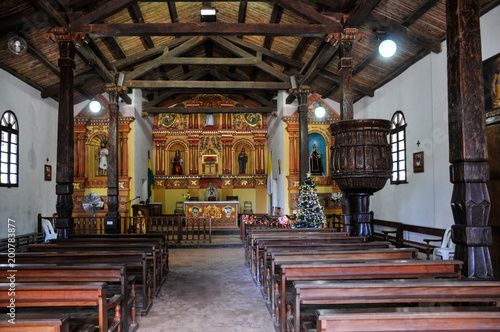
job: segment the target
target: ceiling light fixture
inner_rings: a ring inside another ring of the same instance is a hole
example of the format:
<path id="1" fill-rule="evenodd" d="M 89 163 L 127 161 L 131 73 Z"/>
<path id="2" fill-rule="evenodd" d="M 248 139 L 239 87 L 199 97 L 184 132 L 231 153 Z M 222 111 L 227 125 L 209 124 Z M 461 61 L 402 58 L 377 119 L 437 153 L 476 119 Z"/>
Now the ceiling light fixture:
<path id="1" fill-rule="evenodd" d="M 216 20 L 217 8 L 205 6 L 201 8 L 201 22 L 216 22 Z"/>
<path id="2" fill-rule="evenodd" d="M 89 104 L 89 108 L 91 112 L 96 113 L 97 113 L 101 110 L 102 106 L 101 106 L 100 102 L 95 99 L 93 99 Z"/>
<path id="3" fill-rule="evenodd" d="M 325 116 L 326 112 L 325 108 L 320 104 L 318 102 L 314 102 L 313 105 L 314 109 L 314 113 L 317 118 L 323 118 Z"/>
<path id="4" fill-rule="evenodd" d="M 8 43 L 8 47 L 11 52 L 17 55 L 21 54 L 25 52 L 27 48 L 27 44 L 25 40 L 18 35 L 17 34 L 15 35 L 9 39 Z"/>
<path id="5" fill-rule="evenodd" d="M 397 45 L 396 44 L 392 39 L 388 38 L 387 33 L 383 30 L 378 30 L 375 32 L 378 40 L 382 40 L 382 41 L 379 45 L 378 49 L 380 54 L 381 55 L 386 58 L 392 57 L 395 53 L 397 49 Z"/>

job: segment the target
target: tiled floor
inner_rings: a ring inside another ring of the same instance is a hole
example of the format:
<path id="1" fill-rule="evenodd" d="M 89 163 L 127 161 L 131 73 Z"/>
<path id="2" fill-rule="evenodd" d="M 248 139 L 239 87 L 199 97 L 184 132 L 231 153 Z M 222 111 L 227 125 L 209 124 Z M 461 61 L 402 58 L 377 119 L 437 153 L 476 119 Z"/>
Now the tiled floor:
<path id="1" fill-rule="evenodd" d="M 138 317 L 139 332 L 171 332 L 175 331 L 192 332 L 274 332 L 273 321 L 258 287 L 253 281 L 249 272 L 244 263 L 244 250 L 241 246 L 230 248 L 220 248 L 216 246 L 211 248 L 170 249 L 170 268 L 167 281 L 163 285 L 159 296 L 154 300 L 152 308 L 147 317 Z"/>

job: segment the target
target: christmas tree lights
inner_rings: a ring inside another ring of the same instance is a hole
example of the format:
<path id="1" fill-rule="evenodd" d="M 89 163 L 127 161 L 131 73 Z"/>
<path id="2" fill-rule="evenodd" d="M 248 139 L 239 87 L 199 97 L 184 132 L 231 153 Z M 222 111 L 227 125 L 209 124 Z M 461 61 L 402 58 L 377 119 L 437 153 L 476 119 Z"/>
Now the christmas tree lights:
<path id="1" fill-rule="evenodd" d="M 324 227 L 326 220 L 323 210 L 323 208 L 319 203 L 315 185 L 311 177 L 311 173 L 307 173 L 304 181 L 299 190 L 299 202 L 296 211 L 296 219 L 293 228 L 317 228 Z"/>

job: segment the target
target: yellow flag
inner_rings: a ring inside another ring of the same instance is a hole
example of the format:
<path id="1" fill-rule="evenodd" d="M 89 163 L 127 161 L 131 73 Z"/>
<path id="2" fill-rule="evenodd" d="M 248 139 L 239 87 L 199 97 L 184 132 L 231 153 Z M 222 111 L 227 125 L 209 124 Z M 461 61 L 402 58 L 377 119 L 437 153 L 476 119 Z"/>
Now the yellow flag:
<path id="1" fill-rule="evenodd" d="M 272 193 L 272 151 L 269 151 L 268 164 L 268 170 L 267 187 L 267 191 L 270 196 Z"/>

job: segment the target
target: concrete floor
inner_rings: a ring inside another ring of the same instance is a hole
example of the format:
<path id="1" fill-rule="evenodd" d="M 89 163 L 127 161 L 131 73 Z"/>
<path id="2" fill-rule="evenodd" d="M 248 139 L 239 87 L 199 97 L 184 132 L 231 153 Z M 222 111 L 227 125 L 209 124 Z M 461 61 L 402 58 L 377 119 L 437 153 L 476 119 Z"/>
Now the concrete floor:
<path id="1" fill-rule="evenodd" d="M 171 332 L 175 331 L 192 332 L 275 332 L 274 325 L 261 293 L 244 264 L 244 250 L 238 236 L 215 238 L 212 246 L 170 249 L 170 268 L 167 280 L 163 285 L 158 297 L 153 300 L 153 305 L 147 317 L 138 317 L 139 332 Z"/>

